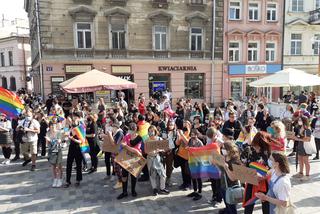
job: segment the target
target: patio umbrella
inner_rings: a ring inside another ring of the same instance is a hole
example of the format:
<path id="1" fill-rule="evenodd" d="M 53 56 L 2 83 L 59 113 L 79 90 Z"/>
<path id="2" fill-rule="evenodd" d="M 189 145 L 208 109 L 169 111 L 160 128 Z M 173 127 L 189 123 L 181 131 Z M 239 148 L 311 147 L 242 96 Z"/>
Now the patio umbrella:
<path id="1" fill-rule="evenodd" d="M 304 86 L 313 86 L 320 85 L 320 77 L 304 72 L 304 71 L 291 68 L 288 68 L 258 80 L 250 83 L 249 85 L 252 87 L 279 87 Z"/>
<path id="2" fill-rule="evenodd" d="M 84 93 L 93 92 L 101 90 L 120 90 L 137 88 L 137 84 L 120 78 L 95 69 L 92 70 L 87 72 L 83 74 L 79 75 L 64 82 L 60 83 L 60 86 L 65 92 L 70 93 Z"/>

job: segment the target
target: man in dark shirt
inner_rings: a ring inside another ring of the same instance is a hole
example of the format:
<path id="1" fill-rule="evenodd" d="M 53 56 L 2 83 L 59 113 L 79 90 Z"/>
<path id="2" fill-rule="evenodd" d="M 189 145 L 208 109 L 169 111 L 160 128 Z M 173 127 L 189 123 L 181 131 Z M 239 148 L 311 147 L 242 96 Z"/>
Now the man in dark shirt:
<path id="1" fill-rule="evenodd" d="M 298 98 L 298 105 L 302 104 L 303 103 L 307 103 L 308 99 L 308 97 L 306 96 L 304 91 L 301 91 L 301 93 Z"/>
<path id="2" fill-rule="evenodd" d="M 229 115 L 229 120 L 224 123 L 222 130 L 223 133 L 225 129 L 230 129 L 234 131 L 233 139 L 237 139 L 242 129 L 242 125 L 240 121 L 236 120 L 236 117 L 234 112 L 230 112 Z"/>
<path id="3" fill-rule="evenodd" d="M 67 118 L 70 114 L 70 112 L 72 108 L 72 103 L 70 99 L 68 97 L 67 99 L 62 105 L 63 111 L 64 109 L 65 117 Z"/>
<path id="4" fill-rule="evenodd" d="M 293 97 L 292 96 L 291 91 L 287 91 L 287 94 L 283 96 L 284 103 L 291 103 Z"/>

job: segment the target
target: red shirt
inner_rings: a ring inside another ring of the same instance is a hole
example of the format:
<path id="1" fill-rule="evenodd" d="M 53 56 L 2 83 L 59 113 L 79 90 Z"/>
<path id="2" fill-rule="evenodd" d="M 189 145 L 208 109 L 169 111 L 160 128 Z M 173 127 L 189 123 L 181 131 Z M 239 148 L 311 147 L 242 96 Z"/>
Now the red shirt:
<path id="1" fill-rule="evenodd" d="M 145 115 L 146 113 L 146 111 L 145 106 L 143 102 L 139 102 L 138 107 L 139 112 L 141 115 Z"/>

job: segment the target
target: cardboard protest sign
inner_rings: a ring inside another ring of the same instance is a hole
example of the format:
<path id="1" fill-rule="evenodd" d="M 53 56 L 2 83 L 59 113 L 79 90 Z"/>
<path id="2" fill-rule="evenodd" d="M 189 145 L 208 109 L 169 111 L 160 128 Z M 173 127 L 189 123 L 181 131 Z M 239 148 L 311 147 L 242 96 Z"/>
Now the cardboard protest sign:
<path id="1" fill-rule="evenodd" d="M 142 157 L 132 152 L 127 150 L 128 149 L 123 149 L 115 158 L 115 162 L 125 169 L 131 174 L 136 177 L 138 177 L 144 166 L 146 165 L 147 161 Z"/>
<path id="2" fill-rule="evenodd" d="M 156 141 L 146 141 L 144 144 L 145 153 L 149 154 L 150 153 L 154 151 L 159 150 L 168 151 L 169 149 L 169 141 L 167 140 L 160 140 Z"/>
<path id="3" fill-rule="evenodd" d="M 224 156 L 220 154 L 217 152 L 213 152 L 211 156 L 211 163 L 214 165 L 224 167 L 225 165 L 225 160 Z"/>
<path id="4" fill-rule="evenodd" d="M 102 151 L 106 152 L 110 152 L 115 154 L 119 153 L 120 149 L 120 144 L 118 145 L 111 144 L 111 142 L 109 142 L 107 137 L 104 137 L 103 143 L 102 146 Z"/>
<path id="5" fill-rule="evenodd" d="M 249 183 L 254 185 L 258 185 L 259 184 L 258 179 L 257 173 L 255 169 L 252 169 L 247 167 L 234 164 L 232 164 L 233 169 L 233 173 L 236 179 L 240 180 L 242 184 L 243 183 Z"/>

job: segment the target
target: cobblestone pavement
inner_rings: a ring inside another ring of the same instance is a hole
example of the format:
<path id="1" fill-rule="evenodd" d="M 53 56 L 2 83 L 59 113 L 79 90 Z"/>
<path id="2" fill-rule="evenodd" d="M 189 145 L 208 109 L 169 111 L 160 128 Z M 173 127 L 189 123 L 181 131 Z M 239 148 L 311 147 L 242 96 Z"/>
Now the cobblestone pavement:
<path id="1" fill-rule="evenodd" d="M 106 213 L 185 213 L 189 212 L 200 213 L 218 213 L 219 209 L 223 208 L 223 203 L 216 207 L 214 207 L 207 202 L 211 197 L 211 190 L 210 183 L 204 182 L 203 197 L 201 200 L 194 202 L 185 196 L 191 191 L 179 191 L 178 186 L 181 180 L 181 176 L 179 171 L 175 169 L 173 181 L 174 185 L 171 189 L 171 193 L 167 196 L 152 196 L 151 184 L 145 182 L 137 184 L 137 188 L 138 198 L 133 198 L 130 196 L 124 200 L 119 201 L 115 199 L 121 192 L 112 188 L 113 182 L 104 180 L 105 174 L 104 160 L 100 159 L 98 172 L 90 175 L 84 174 L 83 181 L 78 189 L 73 186 L 68 189 L 63 189 L 51 188 L 51 171 L 49 168 L 49 164 L 46 159 L 39 159 L 37 162 L 37 169 L 34 173 L 29 171 L 30 165 L 22 168 L 21 161 L 7 166 L 0 165 L 0 213 Z M 293 180 L 292 200 L 299 208 L 297 213 L 310 214 L 320 213 L 320 161 L 312 161 L 311 165 L 312 179 L 308 182 L 300 182 Z M 292 172 L 295 172 L 294 160 L 290 158 Z M 254 213 L 261 213 L 261 205 L 257 205 Z M 243 213 L 243 209 L 239 208 L 239 213 Z M 4 160 L 2 154 L 0 160 Z M 64 154 L 64 166 L 66 157 Z M 75 175 L 71 178 L 75 180 Z"/>

